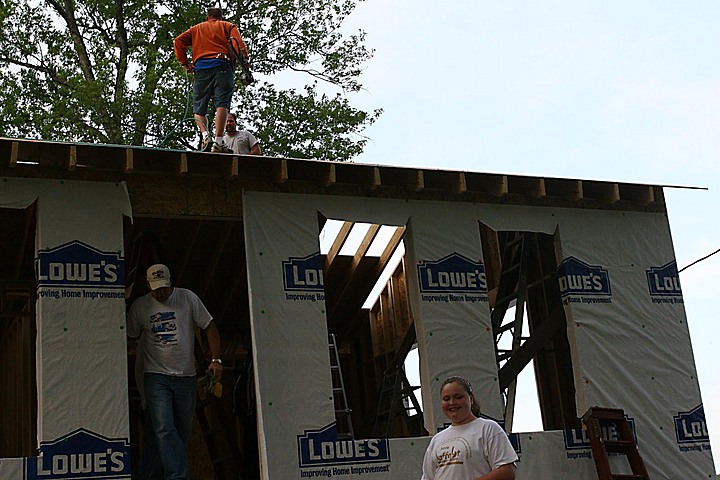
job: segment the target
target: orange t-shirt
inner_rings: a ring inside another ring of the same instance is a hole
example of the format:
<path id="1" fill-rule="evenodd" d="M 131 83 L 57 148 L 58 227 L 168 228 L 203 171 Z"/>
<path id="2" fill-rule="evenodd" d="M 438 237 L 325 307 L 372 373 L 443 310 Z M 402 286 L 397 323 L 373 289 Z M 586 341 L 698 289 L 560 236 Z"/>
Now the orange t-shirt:
<path id="1" fill-rule="evenodd" d="M 228 41 L 232 36 L 237 40 L 243 55 L 247 56 L 247 51 L 246 46 L 240 35 L 236 26 L 229 22 L 212 18 L 193 26 L 174 39 L 174 51 L 177 58 L 183 66 L 188 63 L 187 48 L 191 47 L 193 62 L 203 58 L 216 58 L 218 54 L 229 56 L 228 45 Z"/>

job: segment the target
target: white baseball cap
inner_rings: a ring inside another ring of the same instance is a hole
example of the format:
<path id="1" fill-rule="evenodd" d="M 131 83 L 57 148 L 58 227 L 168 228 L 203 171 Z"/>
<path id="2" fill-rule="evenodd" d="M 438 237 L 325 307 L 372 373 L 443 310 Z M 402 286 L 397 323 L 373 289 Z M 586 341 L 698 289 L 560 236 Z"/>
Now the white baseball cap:
<path id="1" fill-rule="evenodd" d="M 163 287 L 169 287 L 172 285 L 170 272 L 167 266 L 163 264 L 156 264 L 148 268 L 146 277 L 152 291 Z"/>

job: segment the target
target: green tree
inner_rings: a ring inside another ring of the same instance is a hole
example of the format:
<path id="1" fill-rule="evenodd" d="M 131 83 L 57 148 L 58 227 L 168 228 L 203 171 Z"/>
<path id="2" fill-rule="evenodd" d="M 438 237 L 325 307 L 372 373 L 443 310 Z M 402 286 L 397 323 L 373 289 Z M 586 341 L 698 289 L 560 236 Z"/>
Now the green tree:
<path id="1" fill-rule="evenodd" d="M 174 37 L 205 18 L 205 3 L 188 0 L 0 0 L 0 125 L 5 136 L 175 148 L 196 148 L 198 135 L 192 117 L 190 80 L 173 55 L 172 42 Z M 291 157 L 347 160 L 361 152 L 367 139 L 360 133 L 380 116 L 381 110 L 366 112 L 353 107 L 346 96 L 361 89 L 359 79 L 363 65 L 374 53 L 365 46 L 365 32 L 346 34 L 340 28 L 359 0 L 240 0 L 223 9 L 226 19 L 237 24 L 250 50 L 253 71 L 259 81 L 248 87 L 237 83 L 233 105 L 240 123 L 251 128 L 261 140 L 265 154 Z M 299 88 L 280 89 L 271 82 L 273 74 L 290 71 Z"/>

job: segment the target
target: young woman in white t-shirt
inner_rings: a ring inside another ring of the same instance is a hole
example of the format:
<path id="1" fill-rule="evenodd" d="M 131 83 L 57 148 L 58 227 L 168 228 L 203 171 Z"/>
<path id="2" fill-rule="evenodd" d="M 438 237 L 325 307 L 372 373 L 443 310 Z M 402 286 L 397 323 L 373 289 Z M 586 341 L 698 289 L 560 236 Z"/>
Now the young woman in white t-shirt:
<path id="1" fill-rule="evenodd" d="M 438 433 L 432 439 L 424 456 L 422 480 L 515 480 L 515 464 L 518 458 L 504 430 L 494 421 L 480 417 L 480 409 L 474 397 L 470 383 L 462 377 L 454 376 L 444 380 L 441 389 L 441 399 L 443 412 L 451 421 L 451 426 Z"/>

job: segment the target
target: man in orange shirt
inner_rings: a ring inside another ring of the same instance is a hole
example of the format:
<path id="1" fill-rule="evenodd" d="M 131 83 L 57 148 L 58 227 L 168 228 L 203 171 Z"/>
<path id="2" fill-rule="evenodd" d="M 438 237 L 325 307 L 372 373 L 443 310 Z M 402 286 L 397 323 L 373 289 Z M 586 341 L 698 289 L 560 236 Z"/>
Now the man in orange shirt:
<path id="1" fill-rule="evenodd" d="M 229 50 L 229 42 L 233 42 L 235 48 L 240 51 L 244 58 L 248 59 L 247 48 L 236 26 L 229 22 L 223 21 L 221 9 L 212 7 L 208 9 L 206 21 L 193 26 L 174 39 L 174 51 L 177 58 L 187 71 L 195 74 L 193 85 L 193 107 L 194 117 L 202 135 L 201 150 L 206 151 L 230 153 L 233 151 L 224 145 L 223 136 L 234 88 L 234 73 Z M 215 141 L 210 140 L 207 113 L 208 104 L 212 97 L 215 108 Z M 192 61 L 188 60 L 187 51 L 189 47 L 192 52 Z"/>

